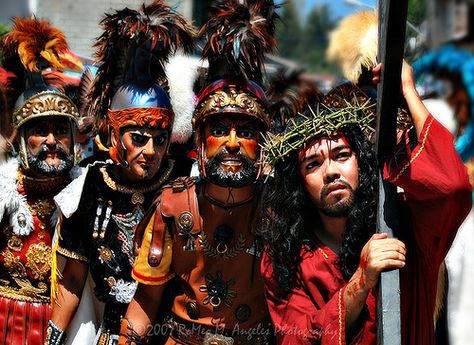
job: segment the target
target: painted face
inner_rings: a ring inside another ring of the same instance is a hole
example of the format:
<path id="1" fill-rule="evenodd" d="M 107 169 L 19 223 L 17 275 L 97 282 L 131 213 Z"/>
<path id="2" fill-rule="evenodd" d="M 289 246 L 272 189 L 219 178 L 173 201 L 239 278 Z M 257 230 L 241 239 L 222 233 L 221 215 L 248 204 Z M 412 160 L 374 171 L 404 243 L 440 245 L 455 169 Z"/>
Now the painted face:
<path id="1" fill-rule="evenodd" d="M 134 126 L 125 128 L 121 137 L 123 145 L 125 149 L 125 160 L 127 161 L 129 169 L 134 180 L 151 179 L 155 176 L 159 169 L 163 158 L 166 154 L 169 140 L 169 134 L 167 129 L 150 129 L 150 128 Z"/>
<path id="2" fill-rule="evenodd" d="M 355 153 L 346 141 L 344 137 L 339 136 L 337 137 L 325 137 L 315 140 L 308 146 L 299 152 L 299 172 L 303 180 L 306 189 L 311 199 L 320 212 L 328 216 L 335 217 L 343 217 L 347 216 L 354 202 L 354 192 L 358 186 L 359 182 L 358 171 L 358 161 Z"/>
<path id="3" fill-rule="evenodd" d="M 204 166 L 206 175 L 210 182 L 214 183 L 220 186 L 237 188 L 251 184 L 256 179 L 258 172 L 258 168 L 259 148 L 258 144 L 260 136 L 258 122 L 255 120 L 246 116 L 231 115 L 215 118 L 211 117 L 205 122 L 204 131 Z"/>
<path id="4" fill-rule="evenodd" d="M 64 118 L 47 118 L 29 121 L 25 126 L 26 147 L 28 154 L 28 162 L 30 169 L 41 175 L 52 176 L 62 175 L 70 170 L 74 163 L 74 158 L 71 152 L 72 137 L 70 120 Z"/>

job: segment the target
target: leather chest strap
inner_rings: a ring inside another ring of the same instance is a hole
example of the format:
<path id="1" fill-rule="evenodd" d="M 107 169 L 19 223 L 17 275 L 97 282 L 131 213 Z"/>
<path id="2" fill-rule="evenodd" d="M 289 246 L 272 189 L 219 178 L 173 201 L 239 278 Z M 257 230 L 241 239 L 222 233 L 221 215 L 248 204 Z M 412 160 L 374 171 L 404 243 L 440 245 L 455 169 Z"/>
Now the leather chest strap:
<path id="1" fill-rule="evenodd" d="M 148 258 L 148 262 L 150 266 L 155 267 L 159 265 L 163 255 L 163 251 L 166 229 L 174 222 L 172 228 L 177 229 L 178 232 L 193 235 L 199 234 L 201 230 L 200 223 L 199 209 L 194 181 L 192 178 L 181 178 L 174 181 L 163 189 L 157 208 Z"/>

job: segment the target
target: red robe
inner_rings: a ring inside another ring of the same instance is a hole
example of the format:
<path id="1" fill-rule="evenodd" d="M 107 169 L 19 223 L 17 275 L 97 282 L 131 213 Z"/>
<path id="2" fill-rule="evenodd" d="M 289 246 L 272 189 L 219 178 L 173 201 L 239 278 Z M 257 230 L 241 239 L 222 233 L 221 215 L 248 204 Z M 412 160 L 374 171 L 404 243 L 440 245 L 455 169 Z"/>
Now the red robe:
<path id="1" fill-rule="evenodd" d="M 407 210 L 405 216 L 411 227 L 411 231 L 401 232 L 400 238 L 407 246 L 406 266 L 401 271 L 401 319 L 402 344 L 411 345 L 427 345 L 434 344 L 434 328 L 433 317 L 435 302 L 438 270 L 454 238 L 456 231 L 471 208 L 470 187 L 464 165 L 453 147 L 453 138 L 449 132 L 430 116 L 426 121 L 416 147 L 411 151 L 408 146 L 403 149 L 404 157 L 397 154 L 385 167 L 384 175 L 387 180 L 404 189 L 404 197 Z M 302 250 L 302 261 L 299 266 L 301 287 L 294 287 L 287 297 L 279 292 L 272 273 L 271 258 L 265 254 L 262 260 L 261 270 L 265 283 L 266 296 L 272 320 L 276 324 L 278 344 L 346 344 L 345 323 L 345 306 L 343 300 L 343 294 L 346 283 L 339 269 L 337 255 L 321 243 L 314 251 L 306 252 Z M 376 295 L 372 290 L 366 301 L 366 305 L 359 319 L 359 331 L 350 344 L 376 344 Z"/>

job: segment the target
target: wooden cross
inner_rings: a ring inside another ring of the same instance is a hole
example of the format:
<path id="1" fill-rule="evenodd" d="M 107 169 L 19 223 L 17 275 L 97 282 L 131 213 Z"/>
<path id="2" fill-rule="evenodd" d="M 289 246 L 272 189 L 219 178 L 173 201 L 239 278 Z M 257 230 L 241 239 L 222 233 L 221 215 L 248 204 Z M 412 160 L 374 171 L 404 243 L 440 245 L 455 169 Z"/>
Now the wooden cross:
<path id="1" fill-rule="evenodd" d="M 400 101 L 400 82 L 401 70 L 404 48 L 408 0 L 379 0 L 379 36 L 378 50 L 379 54 L 378 61 L 382 63 L 382 68 L 377 93 L 377 114 L 376 147 L 377 156 L 380 163 L 379 180 L 379 192 L 377 206 L 377 229 L 388 233 L 391 238 L 398 227 L 398 219 L 396 209 L 396 186 L 383 180 L 382 175 L 383 163 L 388 156 L 392 154 L 396 143 L 396 120 L 398 108 Z M 400 306 L 400 291 L 399 270 L 388 271 L 381 274 L 377 312 L 377 344 L 382 345 L 401 345 Z"/>

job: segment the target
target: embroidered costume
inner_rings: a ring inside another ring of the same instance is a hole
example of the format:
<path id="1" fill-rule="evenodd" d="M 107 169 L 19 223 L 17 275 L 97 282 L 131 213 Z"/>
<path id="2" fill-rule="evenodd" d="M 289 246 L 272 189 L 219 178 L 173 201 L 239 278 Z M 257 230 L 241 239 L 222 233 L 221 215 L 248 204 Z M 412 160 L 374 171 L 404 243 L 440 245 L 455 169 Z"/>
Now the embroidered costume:
<path id="1" fill-rule="evenodd" d="M 1 129 L 7 137 L 16 129 L 17 135 L 13 144 L 19 151 L 19 156 L 10 159 L 0 165 L 0 217 L 1 221 L 0 244 L 0 337 L 5 344 L 43 344 L 46 336 L 46 327 L 51 314 L 50 297 L 50 285 L 52 250 L 52 240 L 57 213 L 53 197 L 80 172 L 73 168 L 74 160 L 74 133 L 79 115 L 75 105 L 64 92 L 64 86 L 78 86 L 80 80 L 65 76 L 62 72 L 67 68 L 81 69 L 81 63 L 69 50 L 63 34 L 58 30 L 42 20 L 17 18 L 14 22 L 12 31 L 1 40 L 4 53 L 2 64 L 9 72 L 4 81 L 7 99 L 6 115 L 11 117 L 9 121 L 2 120 L 3 125 L 12 124 Z M 42 152 L 57 156 L 50 160 Z M 47 133 L 55 139 L 46 139 Z"/>
<path id="2" fill-rule="evenodd" d="M 136 283 L 131 277 L 131 270 L 134 259 L 133 252 L 133 243 L 135 232 L 135 228 L 143 217 L 147 208 L 152 202 L 155 194 L 169 176 L 173 167 L 170 160 L 158 179 L 140 188 L 134 188 L 118 184 L 109 175 L 108 170 L 113 165 L 100 162 L 95 163 L 87 168 L 87 172 L 66 188 L 57 198 L 62 214 L 62 218 L 59 243 L 56 252 L 66 257 L 80 261 L 88 265 L 90 272 L 95 284 L 94 293 L 98 300 L 105 303 L 104 317 L 101 327 L 104 333 L 118 334 L 119 322 L 136 290 Z"/>
<path id="3" fill-rule="evenodd" d="M 131 274 L 143 288 L 138 290 L 122 324 L 120 343 L 138 344 L 145 342 L 148 334 L 139 334 L 144 313 L 136 313 L 138 303 L 153 322 L 157 302 L 147 300 L 144 306 L 142 291 L 160 291 L 164 284 L 172 284 L 173 295 L 166 325 L 172 330 L 165 344 L 268 344 L 273 336 L 264 299 L 262 280 L 258 271 L 261 258 L 262 245 L 258 231 L 261 184 L 258 179 L 261 174 L 259 142 L 260 132 L 268 129 L 270 122 L 268 105 L 262 86 L 263 53 L 274 46 L 273 34 L 275 14 L 273 1 L 229 1 L 216 5 L 213 16 L 200 32 L 206 39 L 202 57 L 208 59 L 209 65 L 206 82 L 199 93 L 193 119 L 201 179 L 180 178 L 165 187 L 156 202 L 156 211 L 141 223 L 138 232 L 142 232 L 140 251 Z"/>
<path id="4" fill-rule="evenodd" d="M 73 177 L 67 175 L 56 178 L 42 179 L 31 178 L 23 173 L 15 157 L 0 165 L 0 188 L 2 192 L 2 203 L 1 208 L 3 212 L 0 254 L 1 267 L 0 304 L 2 317 L 1 326 L 6 332 L 2 334 L 9 343 L 22 343 L 28 340 L 36 345 L 44 342 L 46 325 L 50 315 L 50 282 L 52 253 L 51 242 L 54 231 L 54 225 L 57 219 L 56 207 L 53 198 Z M 33 320 L 27 331 L 22 326 L 26 315 Z"/>
<path id="5" fill-rule="evenodd" d="M 188 52 L 193 48 L 191 28 L 184 19 L 161 1 L 156 1 L 138 11 L 127 8 L 106 16 L 102 23 L 104 32 L 97 42 L 99 68 L 90 93 L 85 95 L 89 114 L 96 114 L 97 141 L 109 154 L 113 161 L 99 162 L 89 165 L 84 176 L 70 184 L 56 199 L 62 216 L 59 228 L 59 239 L 56 253 L 65 257 L 77 267 L 84 267 L 90 272 L 95 284 L 94 292 L 97 299 L 105 304 L 103 318 L 95 344 L 117 344 L 121 320 L 135 292 L 137 284 L 131 277 L 131 270 L 134 259 L 133 248 L 136 227 L 152 203 L 156 193 L 170 177 L 174 162 L 166 158 L 175 118 L 174 105 L 183 100 L 170 100 L 171 88 L 164 67 L 170 55 L 178 49 Z M 61 291 L 75 289 L 74 277 L 68 276 L 68 272 L 62 272 L 57 290 L 52 295 L 60 301 L 53 311 L 53 323 L 67 326 L 70 321 L 60 305 L 70 303 L 62 297 Z"/>

